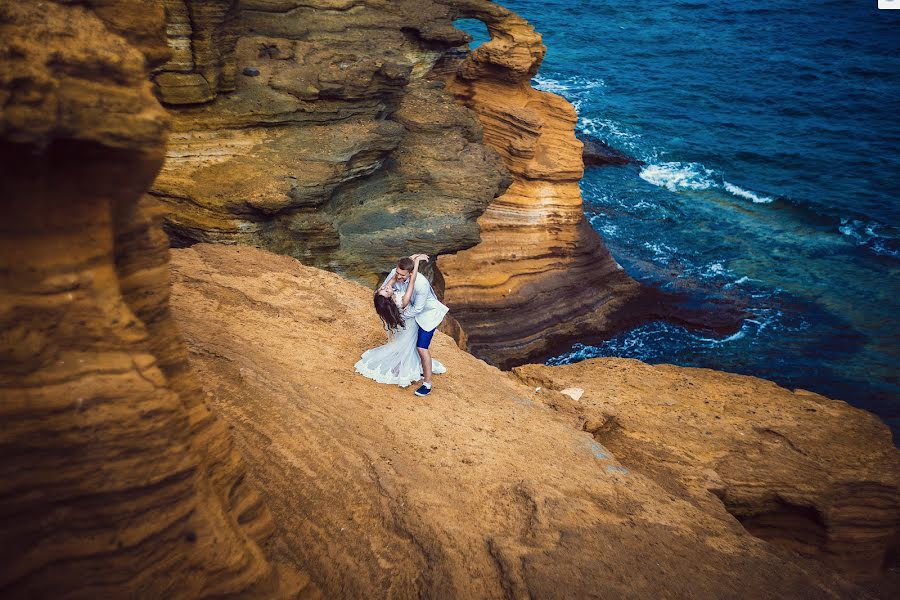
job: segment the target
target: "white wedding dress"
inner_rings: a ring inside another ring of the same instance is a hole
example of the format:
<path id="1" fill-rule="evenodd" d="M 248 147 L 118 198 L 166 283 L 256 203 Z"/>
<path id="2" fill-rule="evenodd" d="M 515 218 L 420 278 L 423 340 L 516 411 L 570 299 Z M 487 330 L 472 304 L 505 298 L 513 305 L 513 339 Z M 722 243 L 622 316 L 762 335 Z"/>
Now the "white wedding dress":
<path id="1" fill-rule="evenodd" d="M 407 315 L 407 310 L 401 311 L 405 325 L 387 334 L 389 339 L 386 344 L 365 351 L 355 366 L 355 371 L 380 383 L 396 384 L 403 388 L 423 378 L 422 363 L 416 348 L 419 327 L 414 318 Z M 439 374 L 446 372 L 446 367 L 437 360 L 432 359 L 432 373 Z M 402 292 L 396 290 L 392 297 L 398 308 L 402 303 Z"/>

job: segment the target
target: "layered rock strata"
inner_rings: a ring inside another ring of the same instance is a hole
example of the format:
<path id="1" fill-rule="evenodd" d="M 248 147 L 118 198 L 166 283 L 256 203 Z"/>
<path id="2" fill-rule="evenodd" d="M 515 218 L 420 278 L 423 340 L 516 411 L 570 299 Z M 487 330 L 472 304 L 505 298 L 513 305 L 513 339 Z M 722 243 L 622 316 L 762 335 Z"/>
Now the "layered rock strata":
<path id="1" fill-rule="evenodd" d="M 472 246 L 480 239 L 475 220 L 510 181 L 498 155 L 482 143 L 482 127 L 474 114 L 454 102 L 438 83 L 423 79 L 443 49 L 464 44 L 467 35 L 451 26 L 451 9 L 439 2 L 318 0 L 312 2 L 237 0 L 169 0 L 167 4 L 172 60 L 158 68 L 153 76 L 160 98 L 171 108 L 173 127 L 166 163 L 151 192 L 170 208 L 167 229 L 177 246 L 202 241 L 254 244 L 366 281 L 375 281 L 400 256 L 419 250 L 434 255 Z"/>
<path id="2" fill-rule="evenodd" d="M 640 286 L 623 271 L 585 219 L 578 181 L 583 176 L 582 143 L 575 137 L 576 111 L 563 97 L 531 88 L 530 79 L 536 74 L 546 51 L 539 34 L 524 20 L 507 10 L 485 10 L 479 3 L 465 3 L 465 16 L 484 20 L 492 37 L 472 52 L 458 57 L 448 55 L 435 71 L 458 101 L 477 113 L 483 125 L 485 143 L 497 150 L 514 180 L 478 220 L 482 235 L 479 245 L 451 256 L 440 256 L 439 267 L 445 279 L 445 301 L 466 332 L 470 351 L 494 364 L 504 367 L 541 357 L 578 339 L 609 335 L 631 323 L 650 305 Z"/>
<path id="3" fill-rule="evenodd" d="M 170 0 L 166 3 L 171 60 L 153 72 L 157 93 L 171 111 L 174 125 L 166 162 L 151 192 L 168 207 L 167 230 L 176 247 L 200 241 L 256 245 L 373 284 L 401 256 L 417 250 L 442 257 L 432 278 L 452 310 L 457 341 L 481 357 L 503 368 L 567 349 L 573 340 L 591 342 L 657 317 L 719 332 L 737 327 L 733 313 L 710 320 L 640 286 L 624 273 L 584 218 L 578 181 L 583 174 L 582 145 L 574 136 L 575 109 L 561 97 L 530 88 L 545 51 L 539 35 L 519 16 L 488 0 L 317 0 L 302 2 L 282 0 Z M 473 52 L 465 52 L 468 35 L 452 26 L 461 16 L 483 20 L 493 38 Z"/>
<path id="4" fill-rule="evenodd" d="M 897 453 L 883 424 L 872 415 L 817 396 L 794 394 L 762 380 L 618 360 L 565 368 L 529 367 L 512 377 L 460 350 L 447 335 L 435 335 L 433 354 L 447 366 L 427 400 L 414 398 L 410 389 L 378 384 L 352 372 L 362 351 L 384 342 L 385 334 L 372 310 L 370 290 L 334 275 L 255 248 L 200 244 L 173 252 L 173 310 L 216 412 L 229 422 L 255 481 L 275 515 L 279 538 L 328 597 L 581 598 L 868 598 L 867 592 L 773 538 L 767 543 L 743 518 L 738 506 L 777 506 L 777 498 L 820 509 L 826 522 L 835 517 L 832 557 L 878 570 L 878 554 L 896 525 Z M 584 386 L 581 405 L 555 389 L 564 384 Z M 601 419 L 616 410 L 620 427 Z"/>
<path id="5" fill-rule="evenodd" d="M 0 99 L 0 158 L 4 165 L 0 227 L 0 503 L 0 593 L 5 597 L 274 597 L 310 590 L 307 579 L 291 568 L 272 566 L 260 546 L 275 531 L 271 514 L 247 480 L 245 467 L 223 422 L 213 415 L 188 367 L 185 351 L 168 308 L 168 243 L 161 229 L 161 212 L 145 194 L 163 162 L 168 117 L 152 94 L 146 67 L 166 58 L 162 4 L 155 2 L 38 3 L 0 1 Z"/>

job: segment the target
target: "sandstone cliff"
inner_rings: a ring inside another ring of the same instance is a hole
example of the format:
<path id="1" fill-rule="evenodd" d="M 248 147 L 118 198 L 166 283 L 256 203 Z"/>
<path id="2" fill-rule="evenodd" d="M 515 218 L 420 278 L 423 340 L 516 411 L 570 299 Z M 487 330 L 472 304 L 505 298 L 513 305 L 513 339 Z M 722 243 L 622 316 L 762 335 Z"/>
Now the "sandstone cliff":
<path id="1" fill-rule="evenodd" d="M 477 112 L 483 126 L 485 143 L 498 151 L 513 178 L 512 185 L 480 216 L 481 242 L 474 248 L 439 258 L 439 268 L 444 277 L 445 300 L 466 332 L 468 348 L 478 356 L 503 367 L 544 356 L 574 340 L 615 333 L 623 324 L 625 311 L 639 312 L 644 304 L 641 287 L 622 270 L 585 219 L 578 181 L 583 176 L 582 144 L 575 136 L 576 109 L 560 96 L 531 88 L 530 80 L 537 72 L 546 51 L 539 36 L 528 23 L 510 11 L 489 9 L 488 3 L 467 3 L 467 16 L 484 20 L 492 39 L 460 58 L 449 56 L 436 68 L 435 76 L 443 78 L 458 101 Z"/>
<path id="2" fill-rule="evenodd" d="M 243 41 L 232 29 L 245 18 L 284 37 L 258 51 L 278 57 L 301 37 L 283 17 L 302 11 L 310 26 L 346 12 L 373 24 L 354 32 L 361 45 L 401 3 L 248 1 L 242 14 L 231 1 L 0 2 L 0 150 L 5 170 L 0 235 L 0 515 L 0 592 L 5 597 L 316 597 L 321 589 L 327 597 L 757 597 L 864 598 L 868 590 L 889 598 L 882 570 L 895 566 L 897 542 L 897 454 L 882 423 L 842 403 L 747 378 L 622 361 L 597 361 L 567 368 L 528 367 L 506 374 L 458 349 L 447 336 L 437 335 L 434 349 L 450 369 L 426 401 L 358 377 L 351 370 L 361 350 L 382 341 L 368 289 L 291 259 L 252 248 L 201 245 L 175 252 L 172 310 L 163 212 L 146 191 L 163 164 L 169 117 L 152 96 L 148 75 L 168 103 L 200 103 L 182 110 L 208 125 L 208 155 L 222 145 L 210 108 L 234 85 Z M 443 2 L 428 25 L 399 35 L 443 47 L 459 39 L 440 19 L 483 6 L 486 20 L 507 14 L 487 2 Z M 433 120 L 418 118 L 427 108 L 410 109 L 399 149 L 415 130 L 427 137 L 467 110 L 435 99 Z M 349 272 L 374 259 L 343 245 L 355 230 L 345 229 L 328 267 Z M 472 118 L 460 134 L 479 165 L 498 160 L 474 135 L 481 126 Z M 304 153 L 315 136 L 276 127 L 265 133 Z M 230 181 L 224 170 L 183 173 L 184 185 Z M 279 174 L 279 155 L 262 143 L 254 163 Z M 373 141 L 352 147 L 361 173 L 371 166 Z M 506 186 L 502 166 L 478 182 L 484 190 Z M 465 217 L 447 226 L 471 232 L 476 208 L 468 203 Z M 238 143 L 260 134 L 252 124 L 232 129 Z M 338 127 L 320 143 L 326 154 L 345 133 Z M 322 45 L 347 30 L 318 30 Z M 372 141 L 394 125 L 369 124 Z M 303 83 L 292 65 L 282 85 Z M 251 114 L 240 105 L 221 122 Z M 430 146 L 412 148 L 412 166 Z M 271 210 L 263 195 L 251 212 Z M 393 157 L 375 170 L 400 169 Z M 421 81 L 424 94 L 443 90 Z"/>
<path id="3" fill-rule="evenodd" d="M 435 379 L 436 391 L 426 399 L 415 398 L 410 390 L 378 384 L 353 373 L 352 366 L 364 349 L 384 342 L 384 333 L 372 310 L 370 290 L 329 273 L 253 248 L 201 244 L 173 252 L 173 310 L 215 410 L 229 423 L 255 482 L 276 516 L 277 537 L 328 597 L 701 598 L 865 598 L 868 592 L 843 578 L 859 579 L 873 594 L 890 597 L 881 574 L 897 544 L 898 456 L 886 427 L 871 414 L 814 394 L 791 392 L 756 378 L 610 359 L 559 368 L 530 365 L 508 375 L 462 351 L 444 334 L 436 335 L 433 352 L 449 369 Z M 557 390 L 570 386 L 583 388 L 579 402 Z"/>
<path id="4" fill-rule="evenodd" d="M 540 37 L 524 19 L 488 0 L 242 0 L 166 0 L 167 32 L 172 58 L 153 72 L 154 89 L 172 113 L 173 127 L 166 162 L 151 192 L 168 207 L 167 229 L 176 247 L 201 241 L 250 244 L 298 258 L 304 262 L 372 283 L 389 270 L 397 256 L 420 250 L 441 257 L 432 279 L 460 324 L 450 323 L 458 342 L 478 356 L 504 368 L 567 349 L 573 341 L 591 342 L 651 319 L 666 319 L 719 332 L 734 330 L 742 315 L 693 313 L 633 281 L 616 262 L 584 218 L 578 181 L 583 174 L 582 143 L 574 137 L 575 110 L 564 98 L 530 87 L 546 50 Z M 493 39 L 467 53 L 468 34 L 453 27 L 453 20 L 465 17 L 483 20 Z"/>
<path id="5" fill-rule="evenodd" d="M 480 235 L 475 220 L 491 200 L 509 185 L 509 177 L 497 153 L 483 145 L 481 124 L 472 112 L 454 103 L 439 83 L 423 79 L 443 50 L 464 43 L 467 35 L 451 26 L 452 9 L 440 2 L 399 0 L 383 1 L 321 0 L 311 2 L 242 0 L 167 0 L 171 60 L 157 69 L 153 78 L 159 94 L 172 113 L 173 129 L 165 164 L 152 192 L 170 209 L 167 228 L 176 246 L 201 241 L 253 244 L 299 258 L 305 262 L 373 282 L 412 248 L 432 254 L 453 252 L 476 244 Z"/>
<path id="6" fill-rule="evenodd" d="M 185 351 L 168 309 L 168 243 L 160 228 L 161 214 L 145 193 L 162 164 L 168 117 L 152 94 L 146 67 L 166 58 L 162 5 L 135 1 L 109 3 L 0 2 L 0 99 L 0 154 L 3 163 L 0 265 L 0 516 L 0 592 L 5 597 L 273 597 L 315 590 L 290 566 L 275 567 L 259 547 L 274 531 L 271 514 L 246 478 L 246 470 L 222 421 L 212 414 L 188 367 Z"/>

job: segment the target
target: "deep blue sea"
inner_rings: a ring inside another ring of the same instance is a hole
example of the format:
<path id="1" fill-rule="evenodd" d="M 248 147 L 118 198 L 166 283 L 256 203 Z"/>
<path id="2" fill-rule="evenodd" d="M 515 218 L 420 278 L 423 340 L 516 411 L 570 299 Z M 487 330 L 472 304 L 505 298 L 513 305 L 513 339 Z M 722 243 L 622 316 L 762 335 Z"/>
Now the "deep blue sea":
<path id="1" fill-rule="evenodd" d="M 895 443 L 900 442 L 900 110 L 900 11 L 878 11 L 875 0 L 820 1 L 750 0 L 739 2 L 597 0 L 502 0 L 498 3 L 522 15 L 541 33 L 548 52 L 533 86 L 565 96 L 579 110 L 578 130 L 645 161 L 645 166 L 588 168 L 581 184 L 587 216 L 620 264 L 637 280 L 668 289 L 730 297 L 753 313 L 736 334 L 720 340 L 659 322 L 647 324 L 597 346 L 574 345 L 571 352 L 547 361 L 554 365 L 597 356 L 633 357 L 649 362 L 713 368 L 767 378 L 785 386 L 811 389 L 877 413 L 893 428 Z M 476 36 L 473 47 L 488 38 L 483 24 L 462 19 L 456 24 Z"/>

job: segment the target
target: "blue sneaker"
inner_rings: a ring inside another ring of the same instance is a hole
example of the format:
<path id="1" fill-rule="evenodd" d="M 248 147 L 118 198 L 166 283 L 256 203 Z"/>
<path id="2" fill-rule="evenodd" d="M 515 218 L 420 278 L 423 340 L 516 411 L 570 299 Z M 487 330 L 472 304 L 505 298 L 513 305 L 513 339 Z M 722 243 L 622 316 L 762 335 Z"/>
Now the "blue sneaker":
<path id="1" fill-rule="evenodd" d="M 425 396 L 431 393 L 432 389 L 424 384 L 421 386 L 414 392 L 416 396 Z"/>

